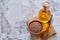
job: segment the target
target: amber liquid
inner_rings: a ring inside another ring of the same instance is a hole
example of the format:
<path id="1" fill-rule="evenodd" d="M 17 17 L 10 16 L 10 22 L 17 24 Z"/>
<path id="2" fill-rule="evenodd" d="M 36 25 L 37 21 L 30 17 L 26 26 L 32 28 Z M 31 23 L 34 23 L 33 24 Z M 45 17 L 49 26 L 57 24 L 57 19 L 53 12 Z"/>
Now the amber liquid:
<path id="1" fill-rule="evenodd" d="M 40 12 L 38 17 L 40 20 L 40 22 L 45 23 L 49 21 L 51 17 L 51 14 L 49 12 L 45 12 L 43 11 L 41 12 Z"/>
<path id="2" fill-rule="evenodd" d="M 48 20 L 49 21 L 51 17 L 51 13 L 50 12 L 40 11 L 38 15 L 38 17 L 43 26 L 42 32 L 45 31 L 46 31 L 49 26 Z"/>

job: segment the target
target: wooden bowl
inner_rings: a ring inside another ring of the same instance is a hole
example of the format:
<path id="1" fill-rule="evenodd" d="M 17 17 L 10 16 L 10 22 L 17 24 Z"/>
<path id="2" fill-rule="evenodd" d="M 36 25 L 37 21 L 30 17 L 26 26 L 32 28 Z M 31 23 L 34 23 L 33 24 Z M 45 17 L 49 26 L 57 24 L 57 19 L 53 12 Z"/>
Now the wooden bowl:
<path id="1" fill-rule="evenodd" d="M 40 34 L 40 33 L 42 29 L 43 28 L 41 23 L 37 20 L 34 20 L 30 22 L 28 26 L 28 29 L 31 34 L 35 34 L 36 35 Z"/>

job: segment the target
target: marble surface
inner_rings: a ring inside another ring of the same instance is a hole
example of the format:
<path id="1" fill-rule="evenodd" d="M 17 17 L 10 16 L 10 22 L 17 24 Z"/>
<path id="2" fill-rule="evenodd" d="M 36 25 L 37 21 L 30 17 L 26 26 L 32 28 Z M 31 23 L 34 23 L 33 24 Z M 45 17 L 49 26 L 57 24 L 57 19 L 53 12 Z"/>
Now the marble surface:
<path id="1" fill-rule="evenodd" d="M 57 33 L 58 34 L 50 39 L 53 40 L 59 40 L 60 38 L 60 0 L 0 0 L 0 40 L 31 40 L 31 38 L 30 34 L 27 30 L 26 20 L 29 18 L 36 16 L 37 16 L 38 11 L 42 8 L 42 3 L 46 1 L 50 3 L 50 6 L 51 12 L 53 15 L 53 19 L 52 23 Z"/>

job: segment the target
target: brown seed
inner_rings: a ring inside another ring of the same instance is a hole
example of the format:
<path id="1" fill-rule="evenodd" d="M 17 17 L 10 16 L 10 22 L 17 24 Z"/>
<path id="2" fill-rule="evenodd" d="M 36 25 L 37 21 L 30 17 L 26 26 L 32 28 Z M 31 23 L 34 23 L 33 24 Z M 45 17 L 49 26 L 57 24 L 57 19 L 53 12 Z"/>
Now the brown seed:
<path id="1" fill-rule="evenodd" d="M 33 34 L 34 32 L 35 34 L 38 33 L 36 34 L 40 33 L 41 29 L 42 31 L 42 26 L 40 22 L 36 21 L 35 21 L 31 23 L 30 23 L 29 27 L 29 31 Z"/>

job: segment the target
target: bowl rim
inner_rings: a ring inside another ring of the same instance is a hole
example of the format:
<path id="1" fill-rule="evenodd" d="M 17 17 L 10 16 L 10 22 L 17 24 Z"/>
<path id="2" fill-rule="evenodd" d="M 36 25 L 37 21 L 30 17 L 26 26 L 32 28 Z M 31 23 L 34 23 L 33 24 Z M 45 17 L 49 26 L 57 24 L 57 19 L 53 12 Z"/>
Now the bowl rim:
<path id="1" fill-rule="evenodd" d="M 28 29 L 31 34 L 35 34 L 36 35 L 40 34 L 43 28 L 43 26 L 41 22 L 37 20 L 34 20 L 30 22 L 28 26 Z M 35 33 L 29 30 L 29 27 L 31 23 L 33 23 L 34 22 L 39 22 L 41 25 L 41 29 L 39 33 Z"/>

